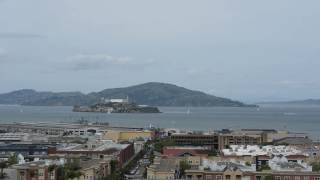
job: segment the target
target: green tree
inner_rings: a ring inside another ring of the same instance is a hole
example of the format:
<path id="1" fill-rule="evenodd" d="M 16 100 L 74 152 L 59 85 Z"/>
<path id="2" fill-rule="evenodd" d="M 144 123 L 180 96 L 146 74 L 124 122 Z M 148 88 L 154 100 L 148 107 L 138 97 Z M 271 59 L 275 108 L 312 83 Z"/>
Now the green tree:
<path id="1" fill-rule="evenodd" d="M 18 164 L 18 158 L 16 154 L 11 155 L 8 159 L 8 163 L 10 167 L 10 165 Z"/>
<path id="2" fill-rule="evenodd" d="M 64 166 L 60 166 L 62 165 L 56 167 L 56 169 L 57 179 L 61 180 L 65 180 L 66 179 L 64 173 L 65 175 L 64 170 Z"/>
<path id="3" fill-rule="evenodd" d="M 111 170 L 110 174 L 112 174 L 116 173 L 116 172 L 118 165 L 118 161 L 116 160 L 111 160 L 110 163 L 110 172 Z"/>
<path id="4" fill-rule="evenodd" d="M 68 179 L 80 178 L 80 177 L 82 174 L 80 170 L 81 170 L 79 159 L 73 159 L 68 163 L 66 164 L 64 170 L 65 168 L 65 177 Z"/>
<path id="5" fill-rule="evenodd" d="M 184 177 L 185 175 L 185 170 L 187 170 L 191 168 L 191 167 L 188 162 L 184 160 L 185 161 L 180 161 L 179 165 L 180 169 L 179 167 L 180 173 L 180 178 Z"/>
<path id="6" fill-rule="evenodd" d="M 0 179 L 2 180 L 7 178 L 8 176 L 7 175 L 4 171 L 4 168 L 5 170 L 8 166 L 8 162 L 6 161 L 1 161 L 0 164 Z"/>
<path id="7" fill-rule="evenodd" d="M 320 162 L 314 162 L 310 165 L 312 165 L 312 171 L 315 172 L 319 172 L 320 170 Z"/>
<path id="8" fill-rule="evenodd" d="M 267 175 L 262 179 L 265 180 L 272 180 L 272 176 L 271 175 Z"/>
<path id="9" fill-rule="evenodd" d="M 215 158 L 218 154 L 218 153 L 215 149 L 211 149 L 213 150 L 209 151 L 208 156 L 215 156 Z"/>
<path id="10" fill-rule="evenodd" d="M 58 168 L 59 167 L 55 164 L 51 164 L 53 165 L 49 165 L 48 170 L 50 172 L 52 172 Z"/>
<path id="11" fill-rule="evenodd" d="M 270 166 L 266 164 L 267 165 L 261 165 L 261 168 L 260 166 L 259 171 L 264 171 L 271 170 Z"/>
<path id="12" fill-rule="evenodd" d="M 154 145 L 155 151 L 162 152 L 163 152 L 163 148 L 169 146 L 174 146 L 176 145 L 174 140 L 170 139 L 171 138 L 167 138 L 165 139 L 160 139 L 156 140 L 155 144 Z"/>

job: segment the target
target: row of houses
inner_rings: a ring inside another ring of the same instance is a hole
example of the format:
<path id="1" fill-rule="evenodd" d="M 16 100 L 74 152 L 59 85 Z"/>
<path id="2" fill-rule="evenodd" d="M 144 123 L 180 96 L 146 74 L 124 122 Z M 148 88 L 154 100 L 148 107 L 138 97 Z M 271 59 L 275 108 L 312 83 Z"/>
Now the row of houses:
<path id="1" fill-rule="evenodd" d="M 290 145 L 230 145 L 230 147 L 222 149 L 221 148 L 217 154 L 212 154 L 213 150 L 208 146 L 183 146 L 168 146 L 163 148 L 162 153 L 156 153 L 156 157 L 153 165 L 148 168 L 147 173 L 147 179 L 174 179 L 207 180 L 319 180 L 320 176 L 320 172 L 315 172 L 312 165 L 313 161 L 319 163 L 319 159 L 315 158 L 313 153 L 315 152 L 319 155 L 320 148 L 318 145 L 314 145 L 314 149 L 318 150 L 311 153 L 306 146 Z M 182 171 L 181 162 L 184 162 L 188 168 Z"/>

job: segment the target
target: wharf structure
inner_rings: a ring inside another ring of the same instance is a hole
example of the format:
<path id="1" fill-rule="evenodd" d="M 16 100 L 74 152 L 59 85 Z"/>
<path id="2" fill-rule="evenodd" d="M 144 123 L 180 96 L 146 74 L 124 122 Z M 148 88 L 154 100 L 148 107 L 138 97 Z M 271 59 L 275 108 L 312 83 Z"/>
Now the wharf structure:
<path id="1" fill-rule="evenodd" d="M 85 136 L 96 133 L 104 133 L 110 130 L 125 130 L 130 131 L 141 130 L 144 128 L 140 128 L 118 127 L 112 127 L 108 125 L 90 124 L 67 123 L 56 123 L 42 122 L 34 123 L 24 122 L 21 122 L 17 123 L 4 123 L 0 124 L 0 130 L 4 132 L 10 132 L 15 133 L 19 132 L 28 133 L 35 133 L 47 135 L 70 135 Z"/>

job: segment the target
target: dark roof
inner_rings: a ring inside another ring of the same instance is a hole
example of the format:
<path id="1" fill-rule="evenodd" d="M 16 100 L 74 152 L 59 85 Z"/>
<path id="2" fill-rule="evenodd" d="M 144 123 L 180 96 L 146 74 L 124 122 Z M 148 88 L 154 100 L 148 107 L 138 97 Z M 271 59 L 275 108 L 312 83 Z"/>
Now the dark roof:
<path id="1" fill-rule="evenodd" d="M 302 137 L 288 137 L 284 138 L 277 140 L 274 141 L 275 144 L 282 144 L 286 143 L 284 144 L 295 145 L 300 145 L 311 144 L 314 142 L 311 139 Z"/>

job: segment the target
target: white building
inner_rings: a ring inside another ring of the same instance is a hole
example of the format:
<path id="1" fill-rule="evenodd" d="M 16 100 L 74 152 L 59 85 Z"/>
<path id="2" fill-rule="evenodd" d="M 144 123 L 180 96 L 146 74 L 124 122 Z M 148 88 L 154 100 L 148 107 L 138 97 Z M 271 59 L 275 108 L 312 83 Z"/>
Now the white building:
<path id="1" fill-rule="evenodd" d="M 295 147 L 291 146 L 272 146 L 274 145 L 263 146 L 261 147 L 257 145 L 232 145 L 231 144 L 230 149 L 223 149 L 222 151 L 224 156 L 259 156 L 266 155 L 270 156 L 272 155 L 277 156 L 281 155 L 285 156 L 292 155 L 308 155 L 299 150 Z"/>
<path id="2" fill-rule="evenodd" d="M 277 156 L 275 157 L 269 161 L 269 166 L 272 170 L 276 171 L 291 172 L 297 172 L 295 171 L 304 172 L 312 172 L 312 166 L 311 166 L 304 162 L 300 160 L 301 161 L 293 162 L 289 162 L 287 158 L 283 156 L 279 157 L 280 156 Z"/>

